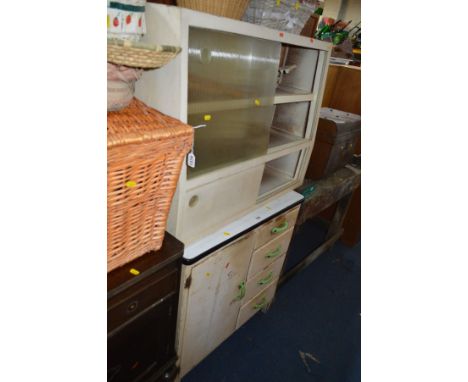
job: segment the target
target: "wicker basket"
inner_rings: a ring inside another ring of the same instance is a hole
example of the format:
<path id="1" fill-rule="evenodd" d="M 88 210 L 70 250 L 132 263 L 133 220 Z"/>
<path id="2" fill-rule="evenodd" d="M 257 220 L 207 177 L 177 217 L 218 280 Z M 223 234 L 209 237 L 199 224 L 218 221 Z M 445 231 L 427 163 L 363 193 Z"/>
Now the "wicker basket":
<path id="1" fill-rule="evenodd" d="M 135 42 L 127 40 L 109 39 L 107 41 L 107 61 L 114 64 L 123 65 L 131 67 L 150 69 L 154 69 L 162 67 L 176 57 L 181 50 L 180 47 L 151 45 L 140 42 Z"/>
<path id="2" fill-rule="evenodd" d="M 244 14 L 250 0 L 177 0 L 177 5 L 181 7 L 189 8 L 194 10 L 212 14 L 216 15 L 235 19 L 240 20 Z"/>
<path id="3" fill-rule="evenodd" d="M 108 225 L 107 252 L 108 272 L 142 255 L 150 250 L 156 250 L 160 248 L 164 237 L 167 217 L 178 179 L 183 159 L 192 146 L 193 136 L 193 128 L 175 119 L 160 113 L 134 98 L 127 108 L 116 112 L 108 112 L 107 125 L 108 164 L 107 183 L 107 211 Z"/>

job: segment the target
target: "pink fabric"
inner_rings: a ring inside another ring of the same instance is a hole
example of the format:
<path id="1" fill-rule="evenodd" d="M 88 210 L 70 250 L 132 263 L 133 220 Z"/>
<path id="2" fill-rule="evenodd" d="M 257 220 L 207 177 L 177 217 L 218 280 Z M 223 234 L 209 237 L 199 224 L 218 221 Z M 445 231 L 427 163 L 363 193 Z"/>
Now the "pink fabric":
<path id="1" fill-rule="evenodd" d="M 124 66 L 120 66 L 108 63 L 107 70 L 107 111 L 116 111 L 128 106 L 134 95 L 134 86 L 136 81 L 141 77 L 143 70 Z"/>
<path id="2" fill-rule="evenodd" d="M 139 80 L 141 76 L 143 71 L 142 69 L 133 68 L 129 67 L 116 65 L 111 63 L 107 63 L 107 76 L 108 80 L 120 80 L 128 82 L 129 81 L 134 81 Z"/>

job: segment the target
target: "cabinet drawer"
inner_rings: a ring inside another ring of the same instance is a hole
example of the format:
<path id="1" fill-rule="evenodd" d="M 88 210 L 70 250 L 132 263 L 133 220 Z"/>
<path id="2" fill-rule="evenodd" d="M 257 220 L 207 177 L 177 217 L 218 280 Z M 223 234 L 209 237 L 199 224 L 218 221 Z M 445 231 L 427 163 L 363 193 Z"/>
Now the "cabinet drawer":
<path id="1" fill-rule="evenodd" d="M 168 295 L 177 291 L 178 287 L 178 267 L 171 265 L 160 270 L 134 286 L 116 295 L 108 300 L 107 329 L 110 332 L 131 319 L 148 307 L 159 300 Z"/>
<path id="2" fill-rule="evenodd" d="M 268 268 L 261 272 L 260 272 L 249 280 L 247 281 L 246 286 L 245 301 L 249 301 L 253 297 L 260 293 L 275 281 L 279 276 L 285 259 L 285 255 L 283 255 L 273 262 Z"/>
<path id="3" fill-rule="evenodd" d="M 260 247 L 269 241 L 279 236 L 284 232 L 289 229 L 293 227 L 296 221 L 298 215 L 299 209 L 299 205 L 293 209 L 288 211 L 257 228 L 256 233 L 255 249 Z"/>
<path id="4" fill-rule="evenodd" d="M 270 304 L 274 296 L 278 280 L 277 278 L 265 290 L 257 295 L 244 305 L 240 310 L 237 322 L 237 326 L 236 329 L 243 325 L 247 321 L 256 313 L 260 310 L 268 307 Z"/>
<path id="5" fill-rule="evenodd" d="M 109 336 L 107 342 L 107 381 L 117 382 L 146 381 L 152 380 L 148 375 L 157 371 L 175 357 L 175 337 L 178 295 L 175 294 L 152 306 L 134 320 Z"/>
<path id="6" fill-rule="evenodd" d="M 280 257 L 284 255 L 288 248 L 293 232 L 293 228 L 291 228 L 276 238 L 255 251 L 252 256 L 248 273 L 247 280 L 248 280 L 256 275 L 267 267 Z"/>

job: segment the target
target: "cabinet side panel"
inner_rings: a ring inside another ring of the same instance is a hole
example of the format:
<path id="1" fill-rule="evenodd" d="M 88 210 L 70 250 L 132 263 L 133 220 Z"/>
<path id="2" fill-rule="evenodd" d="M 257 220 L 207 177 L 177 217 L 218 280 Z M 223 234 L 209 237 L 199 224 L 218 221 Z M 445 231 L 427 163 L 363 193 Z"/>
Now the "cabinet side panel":
<path id="1" fill-rule="evenodd" d="M 176 7 L 170 7 L 153 4 L 146 5 L 146 16 L 147 32 L 142 41 L 150 44 L 163 45 L 171 45 L 183 48 L 181 52 L 175 58 L 163 67 L 155 70 L 145 70 L 141 79 L 136 83 L 135 96 L 149 105 L 170 116 L 186 121 L 186 116 L 182 115 L 181 107 L 182 103 L 182 63 L 187 54 L 182 41 L 182 36 L 183 32 L 180 15 L 180 9 Z"/>

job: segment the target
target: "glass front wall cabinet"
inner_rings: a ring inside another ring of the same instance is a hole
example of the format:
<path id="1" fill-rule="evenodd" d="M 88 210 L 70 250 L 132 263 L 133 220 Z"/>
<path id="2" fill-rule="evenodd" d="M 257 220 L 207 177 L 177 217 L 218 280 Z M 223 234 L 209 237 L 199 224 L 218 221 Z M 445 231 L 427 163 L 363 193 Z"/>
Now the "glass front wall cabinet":
<path id="1" fill-rule="evenodd" d="M 189 27 L 188 73 L 188 123 L 196 127 L 193 151 L 196 159 L 194 167 L 189 166 L 187 174 L 190 178 L 230 165 L 267 154 L 270 131 L 275 110 L 274 100 L 280 56 L 281 44 L 277 42 L 225 32 Z"/>

